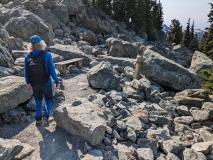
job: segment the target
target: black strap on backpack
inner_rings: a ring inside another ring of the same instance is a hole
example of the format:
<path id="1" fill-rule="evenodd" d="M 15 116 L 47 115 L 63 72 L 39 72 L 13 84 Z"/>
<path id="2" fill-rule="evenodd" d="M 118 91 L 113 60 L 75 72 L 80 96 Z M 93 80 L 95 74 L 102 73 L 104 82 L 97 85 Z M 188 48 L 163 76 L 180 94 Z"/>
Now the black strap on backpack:
<path id="1" fill-rule="evenodd" d="M 33 56 L 31 52 L 29 55 L 29 59 L 27 63 L 27 70 L 30 84 L 32 85 L 33 89 L 41 89 L 45 87 L 48 80 L 48 73 L 46 65 L 44 60 L 42 56 L 43 56 L 44 51 L 42 49 L 38 55 L 34 56 Z"/>

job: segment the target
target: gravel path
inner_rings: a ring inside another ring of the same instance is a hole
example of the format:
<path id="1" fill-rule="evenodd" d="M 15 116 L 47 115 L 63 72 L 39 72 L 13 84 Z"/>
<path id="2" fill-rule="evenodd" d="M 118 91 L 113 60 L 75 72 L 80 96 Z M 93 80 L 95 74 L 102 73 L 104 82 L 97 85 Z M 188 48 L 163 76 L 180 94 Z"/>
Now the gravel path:
<path id="1" fill-rule="evenodd" d="M 35 127 L 34 115 L 33 114 L 28 122 L 24 122 L 13 124 L 0 126 L 0 137 L 7 139 L 17 139 L 23 143 L 27 143 L 34 147 L 35 147 L 35 151 L 28 157 L 25 159 L 32 160 L 77 160 L 79 154 L 83 152 L 84 144 L 84 140 L 80 137 L 76 136 L 72 136 L 62 129 L 57 127 L 56 123 L 51 115 L 50 120 L 50 126 L 45 128 L 43 126 Z M 96 92 L 91 89 L 88 85 L 87 79 L 85 74 L 80 74 L 78 75 L 67 75 L 61 79 L 63 79 L 63 85 L 62 89 L 64 92 L 65 97 L 65 101 L 59 102 L 54 100 L 52 111 L 60 105 L 70 103 L 77 97 L 82 97 L 87 98 L 89 94 Z"/>

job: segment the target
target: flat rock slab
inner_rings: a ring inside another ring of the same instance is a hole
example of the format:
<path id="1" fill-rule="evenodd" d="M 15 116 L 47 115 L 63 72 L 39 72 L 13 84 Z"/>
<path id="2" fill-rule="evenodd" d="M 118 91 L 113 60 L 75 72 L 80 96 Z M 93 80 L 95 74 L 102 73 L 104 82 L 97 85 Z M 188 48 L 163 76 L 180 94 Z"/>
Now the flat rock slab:
<path id="1" fill-rule="evenodd" d="M 86 99 L 82 98 L 79 99 L 73 102 L 73 104 L 67 104 L 60 106 L 54 111 L 53 116 L 56 122 L 59 127 L 63 128 L 72 135 L 77 135 L 82 137 L 87 140 L 94 146 L 100 144 L 104 136 L 104 135 L 106 128 L 106 121 L 103 113 L 99 107 Z"/>
<path id="2" fill-rule="evenodd" d="M 24 77 L 14 76 L 6 76 L 8 77 L 4 77 L 0 78 L 0 113 L 3 113 L 18 106 L 18 105 L 27 101 L 30 96 L 32 96 L 32 91 L 27 90 L 26 83 Z"/>

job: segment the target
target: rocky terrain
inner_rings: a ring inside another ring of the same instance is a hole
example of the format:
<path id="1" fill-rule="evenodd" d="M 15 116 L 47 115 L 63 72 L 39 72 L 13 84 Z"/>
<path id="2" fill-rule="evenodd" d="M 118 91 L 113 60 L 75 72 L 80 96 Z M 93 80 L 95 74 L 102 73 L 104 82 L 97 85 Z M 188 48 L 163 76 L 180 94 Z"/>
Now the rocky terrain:
<path id="1" fill-rule="evenodd" d="M 81 0 L 41 0 L 37 1 L 29 0 L 0 0 L 0 160 L 24 159 L 29 160 L 47 160 L 51 159 L 74 160 L 136 160 L 213 160 L 213 104 L 210 96 L 205 90 L 201 89 L 197 74 L 204 68 L 212 68 L 213 62 L 204 54 L 197 51 L 193 53 L 182 46 L 173 44 L 165 40 L 164 33 L 160 31 L 156 31 L 159 40 L 153 42 L 147 41 L 146 33 L 137 34 L 126 27 L 125 23 L 115 21 L 103 13 L 91 7 L 83 5 Z M 58 62 L 74 58 L 83 58 L 83 67 L 79 68 L 72 65 L 67 66 L 67 74 L 62 74 L 57 70 L 62 86 L 61 90 L 54 90 L 54 99 L 49 127 L 36 127 L 34 120 L 35 113 L 32 92 L 27 91 L 23 73 L 24 55 L 28 52 L 26 47 L 32 34 L 38 34 L 48 45 L 47 49 L 52 55 L 54 62 Z M 133 79 L 138 48 L 142 45 L 146 46 L 141 69 L 141 79 Z"/>

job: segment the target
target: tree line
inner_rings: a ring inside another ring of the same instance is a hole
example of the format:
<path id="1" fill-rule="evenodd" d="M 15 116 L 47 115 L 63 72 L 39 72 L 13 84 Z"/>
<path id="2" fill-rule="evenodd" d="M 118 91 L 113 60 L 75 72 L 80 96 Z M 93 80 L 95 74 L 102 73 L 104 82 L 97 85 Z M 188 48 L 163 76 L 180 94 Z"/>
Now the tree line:
<path id="1" fill-rule="evenodd" d="M 210 27 L 208 27 L 205 29 L 205 33 L 200 43 L 198 42 L 196 33 L 195 35 L 194 32 L 194 20 L 191 26 L 190 25 L 190 17 L 187 23 L 186 29 L 185 29 L 183 33 L 182 28 L 182 26 L 178 20 L 174 19 L 171 22 L 171 24 L 168 31 L 167 32 L 167 37 L 168 41 L 178 44 L 181 44 L 193 50 L 197 50 L 202 52 L 206 54 L 207 56 L 213 60 L 213 5 L 212 3 L 208 3 L 211 5 L 211 9 L 209 14 L 208 15 L 209 19 L 208 22 L 210 23 Z"/>
<path id="2" fill-rule="evenodd" d="M 83 4 L 92 6 L 97 9 L 102 11 L 113 18 L 117 21 L 122 21 L 126 23 L 128 28 L 130 28 L 134 30 L 138 33 L 146 32 L 148 37 L 148 40 L 152 41 L 157 39 L 155 30 L 160 30 L 162 29 L 163 21 L 163 9 L 162 4 L 160 1 L 152 0 L 83 0 Z"/>

